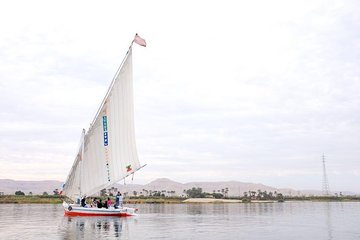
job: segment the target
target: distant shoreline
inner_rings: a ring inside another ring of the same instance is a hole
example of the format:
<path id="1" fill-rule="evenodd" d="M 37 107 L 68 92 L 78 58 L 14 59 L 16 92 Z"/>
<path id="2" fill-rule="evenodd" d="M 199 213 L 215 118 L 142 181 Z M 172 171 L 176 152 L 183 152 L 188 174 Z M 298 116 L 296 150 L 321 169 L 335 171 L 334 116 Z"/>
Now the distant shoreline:
<path id="1" fill-rule="evenodd" d="M 206 198 L 191 198 L 184 200 L 183 203 L 243 203 L 243 201 L 239 199 L 224 199 Z M 276 202 L 278 201 L 272 200 L 252 200 L 251 203 L 271 203 Z"/>
<path id="2" fill-rule="evenodd" d="M 211 203 L 215 204 L 230 203 L 273 203 L 279 201 L 274 199 L 268 200 L 231 199 L 201 198 L 180 198 L 158 197 L 143 197 L 141 198 L 128 198 L 124 200 L 124 204 L 186 204 L 197 203 L 202 204 Z M 0 204 L 61 204 L 63 201 L 63 197 L 56 195 L 33 195 L 31 196 L 27 195 L 23 196 L 15 195 L 0 195 Z M 360 197 L 344 197 L 340 198 L 330 197 L 316 196 L 318 197 L 297 198 L 293 197 L 285 197 L 284 200 L 285 202 L 296 201 L 331 202 L 360 202 Z"/>
<path id="3" fill-rule="evenodd" d="M 27 195 L 1 195 L 0 198 L 0 204 L 5 204 L 9 203 L 18 204 L 58 204 L 62 203 L 62 199 L 58 196 L 52 195 L 31 195 L 33 196 Z"/>

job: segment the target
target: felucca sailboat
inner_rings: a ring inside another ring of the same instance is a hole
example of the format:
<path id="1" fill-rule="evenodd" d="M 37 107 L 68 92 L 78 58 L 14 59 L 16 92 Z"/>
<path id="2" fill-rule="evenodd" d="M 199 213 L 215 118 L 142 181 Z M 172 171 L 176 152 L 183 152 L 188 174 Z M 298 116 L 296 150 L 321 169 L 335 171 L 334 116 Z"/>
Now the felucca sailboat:
<path id="1" fill-rule="evenodd" d="M 133 174 L 142 167 L 140 164 L 136 148 L 134 124 L 133 95 L 132 48 L 134 42 L 142 46 L 146 47 L 146 42 L 136 34 L 119 68 L 116 73 L 88 131 L 83 130 L 81 140 L 81 144 L 69 174 L 63 188 L 62 194 L 76 203 L 71 204 L 64 201 L 63 204 L 65 215 L 76 216 L 127 216 L 136 215 L 136 209 L 127 207 L 122 207 L 116 208 L 112 207 L 106 208 L 82 207 L 78 204 L 80 198 L 98 195 L 101 189 L 105 189 L 115 183 Z"/>

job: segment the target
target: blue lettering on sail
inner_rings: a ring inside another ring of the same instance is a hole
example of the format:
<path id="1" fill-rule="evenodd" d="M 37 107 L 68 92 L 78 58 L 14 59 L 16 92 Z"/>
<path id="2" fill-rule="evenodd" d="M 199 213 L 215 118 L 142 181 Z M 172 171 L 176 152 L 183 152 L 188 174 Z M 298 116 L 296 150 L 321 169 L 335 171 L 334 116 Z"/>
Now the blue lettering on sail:
<path id="1" fill-rule="evenodd" d="M 104 146 L 107 146 L 108 144 L 108 137 L 107 132 L 104 132 Z"/>
<path id="2" fill-rule="evenodd" d="M 104 116 L 102 117 L 103 121 L 103 125 L 104 137 L 104 146 L 108 146 L 108 136 L 107 121 L 107 116 Z"/>
<path id="3" fill-rule="evenodd" d="M 107 132 L 107 116 L 103 116 L 103 128 L 104 132 Z"/>

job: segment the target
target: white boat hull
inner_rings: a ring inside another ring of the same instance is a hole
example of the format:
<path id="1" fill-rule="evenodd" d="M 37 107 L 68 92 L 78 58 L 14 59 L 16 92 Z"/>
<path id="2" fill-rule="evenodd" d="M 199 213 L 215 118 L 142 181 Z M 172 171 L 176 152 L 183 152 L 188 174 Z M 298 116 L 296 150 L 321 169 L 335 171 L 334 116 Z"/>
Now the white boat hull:
<path id="1" fill-rule="evenodd" d="M 133 208 L 123 207 L 116 209 L 112 207 L 108 208 L 109 209 L 103 208 L 92 208 L 82 207 L 78 205 L 72 204 L 68 204 L 64 201 L 63 205 L 66 217 L 67 216 L 117 216 L 121 217 L 132 216 L 136 216 L 137 209 Z"/>

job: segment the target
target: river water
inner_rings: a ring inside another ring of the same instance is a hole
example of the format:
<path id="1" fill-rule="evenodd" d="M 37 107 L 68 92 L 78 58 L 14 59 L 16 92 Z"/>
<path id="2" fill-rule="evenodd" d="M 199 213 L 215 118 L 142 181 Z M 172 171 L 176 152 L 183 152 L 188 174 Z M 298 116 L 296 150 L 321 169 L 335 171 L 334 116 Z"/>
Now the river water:
<path id="1" fill-rule="evenodd" d="M 337 239 L 341 240 L 360 239 L 360 202 L 286 202 L 282 203 L 212 204 L 158 204 L 130 205 L 139 208 L 140 216 L 123 218 L 113 217 L 64 217 L 62 205 L 40 204 L 0 204 L 0 239 L 132 239 L 136 240 L 143 239 L 207 239 L 264 239 L 268 240 L 291 239 L 322 239 L 326 240 Z"/>

